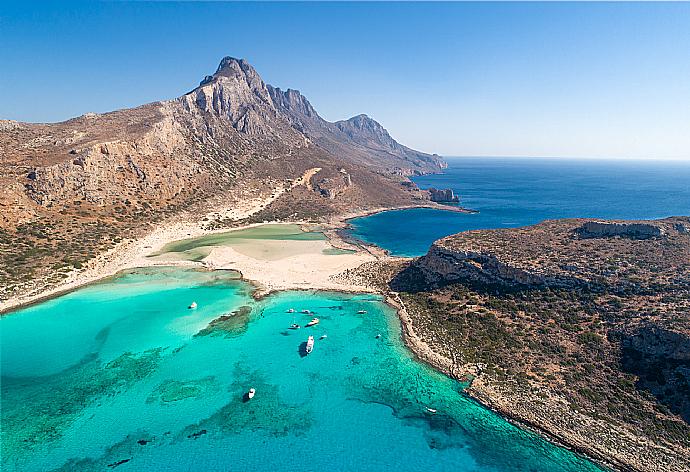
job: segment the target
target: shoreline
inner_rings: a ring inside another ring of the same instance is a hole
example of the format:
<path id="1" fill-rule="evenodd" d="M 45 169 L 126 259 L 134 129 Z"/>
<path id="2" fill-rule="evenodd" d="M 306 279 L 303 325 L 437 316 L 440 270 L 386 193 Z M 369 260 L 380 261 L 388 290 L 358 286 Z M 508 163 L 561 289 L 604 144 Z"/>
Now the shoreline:
<path id="1" fill-rule="evenodd" d="M 0 303 L 0 315 L 5 316 L 13 312 L 66 294 L 78 289 L 104 281 L 128 270 L 152 267 L 186 267 L 204 271 L 223 270 L 232 270 L 239 273 L 239 279 L 255 287 L 251 295 L 253 299 L 260 300 L 283 291 L 362 293 L 380 295 L 383 302 L 395 310 L 401 327 L 401 336 L 403 344 L 419 362 L 423 362 L 435 370 L 457 381 L 467 383 L 467 376 L 472 377 L 477 373 L 470 365 L 459 366 L 437 352 L 416 334 L 412 320 L 397 292 L 387 291 L 378 287 L 349 284 L 344 282 L 309 286 L 288 285 L 274 286 L 259 277 L 247 276 L 241 268 L 182 260 L 162 261 L 149 258 L 170 242 L 214 234 L 238 231 L 267 224 L 298 225 L 303 229 L 310 226 L 315 227 L 325 235 L 327 244 L 340 249 L 355 249 L 355 255 L 366 255 L 366 260 L 359 262 L 358 266 L 365 262 L 386 259 L 397 259 L 378 246 L 341 234 L 349 225 L 349 220 L 388 211 L 427 208 L 466 213 L 467 209 L 458 209 L 426 204 L 390 208 L 386 207 L 356 212 L 333 218 L 326 223 L 316 223 L 304 221 L 284 221 L 247 224 L 235 227 L 210 230 L 202 228 L 199 222 L 172 222 L 138 239 L 125 241 L 98 257 L 105 259 L 101 264 L 79 272 L 74 278 L 56 286 L 18 299 Z M 507 410 L 495 407 L 491 399 L 472 390 L 472 381 L 462 392 L 484 408 L 492 411 L 515 426 L 538 435 L 552 444 L 573 451 L 605 468 L 622 469 L 604 458 L 592 455 L 589 450 L 573 444 L 537 425 L 517 417 Z"/>
<path id="2" fill-rule="evenodd" d="M 491 398 L 472 389 L 472 385 L 475 381 L 476 369 L 471 365 L 457 366 L 448 358 L 434 351 L 432 347 L 416 335 L 412 320 L 397 292 L 384 293 L 384 302 L 394 308 L 398 314 L 398 318 L 401 324 L 401 334 L 403 343 L 410 351 L 418 361 L 428 365 L 433 369 L 459 382 L 464 383 L 470 378 L 469 383 L 462 393 L 482 407 L 495 413 L 506 421 L 519 428 L 537 435 L 543 439 L 554 445 L 571 451 L 594 463 L 605 470 L 629 470 L 625 465 L 613 461 L 609 458 L 601 456 L 589 449 L 570 442 L 535 423 L 521 418 L 503 408 L 497 408 Z"/>
<path id="3" fill-rule="evenodd" d="M 35 286 L 16 296 L 0 301 L 0 316 L 4 316 L 19 309 L 63 295 L 77 289 L 94 283 L 128 269 L 157 266 L 186 266 L 204 267 L 204 264 L 187 261 L 163 262 L 148 258 L 169 243 L 186 239 L 246 229 L 267 224 L 293 224 L 305 227 L 312 226 L 321 227 L 322 231 L 334 248 L 347 249 L 365 252 L 376 258 L 389 256 L 386 251 L 363 241 L 348 238 L 340 232 L 349 226 L 349 220 L 388 211 L 404 210 L 418 208 L 426 208 L 463 213 L 473 213 L 477 211 L 458 207 L 452 207 L 430 202 L 393 207 L 381 207 L 352 212 L 332 217 L 324 223 L 308 221 L 270 221 L 258 223 L 250 223 L 234 227 L 207 229 L 203 227 L 203 218 L 212 214 L 233 212 L 237 221 L 247 219 L 265 207 L 278 197 L 282 192 L 277 192 L 275 196 L 257 199 L 243 208 L 212 208 L 203 214 L 193 218 L 185 219 L 186 214 L 181 215 L 162 225 L 137 239 L 124 240 L 114 247 L 87 262 L 83 269 L 76 269 L 69 273 L 65 279 L 53 285 L 37 280 Z M 261 280 L 248 276 L 247 279 L 261 284 Z M 316 288 L 339 290 L 340 288 L 333 286 Z M 304 176 L 295 183 L 301 186 Z M 353 291 L 344 286 L 342 291 Z M 270 291 L 282 288 L 266 288 Z M 314 170 L 305 171 L 305 176 Z M 297 289 L 306 287 L 293 286 Z"/>

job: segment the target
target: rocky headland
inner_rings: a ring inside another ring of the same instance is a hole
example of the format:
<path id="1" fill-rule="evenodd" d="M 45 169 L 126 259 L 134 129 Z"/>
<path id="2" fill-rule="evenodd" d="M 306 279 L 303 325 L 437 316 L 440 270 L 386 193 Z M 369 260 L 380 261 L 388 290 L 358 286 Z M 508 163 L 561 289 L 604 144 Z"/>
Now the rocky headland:
<path id="1" fill-rule="evenodd" d="M 382 280 L 392 302 L 400 306 L 408 344 L 423 359 L 456 378 L 473 378 L 468 393 L 502 414 L 620 470 L 653 471 L 681 471 L 690 469 L 690 238 L 688 216 L 651 221 L 611 222 L 580 220 L 547 221 L 533 227 L 465 232 L 436 241 L 426 255 L 409 262 L 397 261 L 367 272 L 370 277 Z"/>

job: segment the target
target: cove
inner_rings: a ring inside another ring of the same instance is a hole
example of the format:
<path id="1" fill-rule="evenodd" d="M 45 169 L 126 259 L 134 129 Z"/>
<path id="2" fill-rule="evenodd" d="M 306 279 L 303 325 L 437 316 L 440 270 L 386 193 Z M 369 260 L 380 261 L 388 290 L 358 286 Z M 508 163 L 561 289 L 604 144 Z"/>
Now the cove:
<path id="1" fill-rule="evenodd" d="M 463 385 L 416 361 L 401 341 L 398 315 L 377 296 L 307 291 L 278 293 L 257 302 L 251 296 L 253 288 L 232 272 L 166 268 L 131 270 L 102 282 L 4 316 L 0 321 L 2 341 L 2 469 L 7 471 L 174 470 L 335 470 L 592 471 L 601 469 L 585 459 L 518 428 L 463 395 Z M 322 321 L 312 328 L 288 329 L 293 320 L 303 325 L 314 315 Z M 313 352 L 305 356 L 302 345 L 310 334 L 317 338 Z M 252 386 L 258 393 L 246 403 L 242 395 Z M 290 309 L 311 311 L 316 315 L 286 312 Z M 192 300 L 198 303 L 196 311 L 186 308 Z"/>
<path id="2" fill-rule="evenodd" d="M 461 205 L 479 211 L 475 215 L 429 209 L 420 209 L 389 211 L 350 220 L 353 237 L 383 248 L 395 255 L 413 257 L 425 254 L 434 240 L 467 230 L 504 228 L 532 225 L 547 219 L 568 218 L 648 219 L 687 215 L 690 209 L 690 163 L 681 161 L 640 160 L 636 161 L 518 158 L 447 158 L 448 167 L 444 173 L 413 178 L 420 188 L 451 188 L 461 196 Z"/>

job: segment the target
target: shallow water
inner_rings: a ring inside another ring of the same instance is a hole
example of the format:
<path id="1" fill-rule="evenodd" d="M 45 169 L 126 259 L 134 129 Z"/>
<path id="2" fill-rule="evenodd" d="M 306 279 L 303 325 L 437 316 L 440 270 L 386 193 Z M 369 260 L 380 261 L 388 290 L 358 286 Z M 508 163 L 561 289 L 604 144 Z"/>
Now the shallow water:
<path id="1" fill-rule="evenodd" d="M 399 256 L 417 256 L 425 253 L 433 241 L 445 236 L 466 230 L 514 227 L 535 224 L 546 219 L 584 217 L 618 219 L 649 219 L 690 214 L 690 162 L 656 161 L 612 161 L 557 159 L 510 159 L 448 158 L 449 167 L 444 174 L 423 176 L 413 179 L 422 188 L 451 188 L 460 195 L 462 206 L 478 210 L 479 214 L 465 214 L 427 209 L 420 209 L 385 212 L 362 218 L 351 220 L 354 237 L 377 245 Z"/>
<path id="2" fill-rule="evenodd" d="M 323 233 L 316 231 L 303 231 L 297 224 L 265 224 L 249 228 L 206 235 L 172 242 L 166 245 L 156 254 L 151 256 L 160 259 L 171 260 L 169 259 L 200 261 L 209 255 L 213 247 L 224 246 L 231 246 L 238 252 L 251 257 L 262 260 L 275 260 L 286 257 L 308 253 L 314 251 L 314 245 L 308 243 L 315 241 L 325 242 L 327 239 Z M 326 254 L 341 254 L 325 244 L 322 252 Z"/>
<path id="3" fill-rule="evenodd" d="M 251 288 L 230 272 L 201 272 L 179 269 L 141 269 L 19 311 L 0 320 L 2 343 L 2 468 L 7 471 L 84 470 L 301 470 L 347 470 L 584 471 L 597 469 L 592 463 L 515 427 L 462 395 L 460 384 L 415 361 L 401 343 L 396 313 L 374 296 L 305 292 L 283 292 L 257 303 L 250 296 Z M 286 314 L 288 308 L 312 310 L 322 320 L 316 327 L 288 330 L 293 319 L 303 325 L 312 315 Z M 317 339 L 313 353 L 305 356 L 302 346 L 310 333 Z M 242 396 L 251 386 L 257 389 L 255 398 L 245 403 Z M 200 304 L 197 310 L 186 309 L 193 299 Z M 228 312 L 233 315 L 210 323 Z M 439 410 L 430 416 L 427 407 Z"/>

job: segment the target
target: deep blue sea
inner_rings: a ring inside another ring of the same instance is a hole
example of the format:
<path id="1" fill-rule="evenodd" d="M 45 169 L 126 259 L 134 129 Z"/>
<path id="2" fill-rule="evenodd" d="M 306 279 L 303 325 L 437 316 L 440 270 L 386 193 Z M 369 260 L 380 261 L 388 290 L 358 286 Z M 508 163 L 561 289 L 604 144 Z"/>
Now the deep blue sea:
<path id="1" fill-rule="evenodd" d="M 390 211 L 352 220 L 352 234 L 359 239 L 375 244 L 399 256 L 417 256 L 425 253 L 433 241 L 445 236 L 467 230 L 524 226 L 534 224 L 546 219 L 577 217 L 591 217 L 613 219 L 648 219 L 690 214 L 690 161 L 626 160 L 595 160 L 504 158 L 448 158 L 448 167 L 443 174 L 418 177 L 413 180 L 422 188 L 451 188 L 461 196 L 461 206 L 477 210 L 479 214 L 464 214 L 428 209 Z"/>

